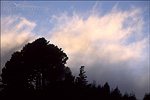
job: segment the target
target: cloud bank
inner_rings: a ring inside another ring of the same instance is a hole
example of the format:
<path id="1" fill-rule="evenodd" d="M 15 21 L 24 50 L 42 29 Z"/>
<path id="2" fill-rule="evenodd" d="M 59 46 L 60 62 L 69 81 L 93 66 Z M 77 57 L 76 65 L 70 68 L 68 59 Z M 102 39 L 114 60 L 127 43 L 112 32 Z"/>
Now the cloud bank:
<path id="1" fill-rule="evenodd" d="M 123 92 L 127 91 L 128 92 L 132 92 L 132 91 L 136 92 L 137 97 L 141 97 L 148 89 L 148 69 L 149 65 L 148 60 L 148 33 L 143 33 L 144 31 L 144 22 L 142 14 L 142 9 L 133 7 L 133 5 L 129 11 L 123 11 L 118 9 L 116 4 L 110 12 L 103 14 L 105 15 L 101 15 L 96 11 L 94 10 L 94 15 L 92 10 L 90 14 L 85 13 L 81 14 L 74 12 L 73 16 L 69 16 L 66 11 L 58 16 L 54 15 L 50 21 L 56 20 L 57 22 L 56 26 L 53 30 L 48 33 L 54 35 L 50 37 L 51 42 L 58 45 L 60 47 L 62 47 L 69 57 L 68 66 L 72 68 L 74 73 L 77 75 L 79 71 L 78 72 L 79 68 L 82 64 L 86 66 L 87 75 L 90 81 L 96 80 L 97 84 L 101 83 L 102 84 L 107 81 L 114 87 L 117 85 Z M 145 35 L 146 34 L 146 38 Z"/>
<path id="2" fill-rule="evenodd" d="M 91 83 L 95 80 L 97 84 L 104 84 L 107 80 L 110 84 L 114 89 L 117 85 L 122 92 L 135 92 L 137 97 L 140 98 L 148 91 L 149 81 L 149 75 L 148 69 L 149 71 L 149 66 L 148 59 L 149 61 L 148 40 L 148 33 L 144 33 L 145 29 L 144 27 L 145 23 L 143 18 L 142 9 L 132 6 L 130 10 L 124 11 L 120 9 L 115 5 L 112 10 L 102 15 L 100 11 L 96 11 L 97 3 L 91 11 L 86 12 L 81 14 L 74 11 L 72 16 L 69 16 L 67 12 L 65 12 L 59 15 L 53 15 L 49 23 L 54 24 L 54 28 L 41 36 L 44 36 L 54 44 L 62 48 L 69 58 L 67 66 L 71 67 L 74 75 L 78 75 L 80 66 L 84 65 L 87 73 L 88 79 Z M 1 56 L 2 60 L 1 63 L 2 68 L 8 59 L 9 60 L 12 53 L 17 50 L 21 48 L 27 43 L 33 40 L 38 37 L 33 31 L 36 27 L 36 23 L 28 20 L 26 18 L 19 16 L 9 16 L 7 17 L 2 17 L 1 34 Z"/>

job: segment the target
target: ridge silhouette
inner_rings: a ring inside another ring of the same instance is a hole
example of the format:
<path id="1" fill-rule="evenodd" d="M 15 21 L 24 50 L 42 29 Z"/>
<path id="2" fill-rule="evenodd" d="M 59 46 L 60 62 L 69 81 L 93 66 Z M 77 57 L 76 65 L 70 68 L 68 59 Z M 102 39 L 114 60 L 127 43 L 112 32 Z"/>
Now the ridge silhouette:
<path id="1" fill-rule="evenodd" d="M 111 90 L 109 85 L 107 81 L 103 86 L 88 83 L 87 77 L 86 75 L 86 71 L 84 70 L 85 66 L 81 66 L 79 70 L 79 76 L 77 77 L 73 76 L 71 71 L 70 68 L 65 65 L 66 64 L 68 59 L 69 59 L 62 49 L 53 44 L 50 44 L 44 37 L 37 39 L 31 43 L 29 43 L 24 46 L 21 51 L 17 51 L 13 53 L 10 60 L 6 62 L 5 67 L 3 67 L 1 76 L 2 78 L 2 83 L 0 86 L 0 98 L 7 98 L 10 96 L 16 98 L 20 96 L 22 96 L 22 98 L 31 99 L 31 98 L 38 99 L 54 98 L 54 100 L 61 99 L 67 99 L 69 100 L 73 98 L 73 99 L 86 100 L 86 99 L 90 100 L 136 100 L 136 97 L 134 93 L 129 93 L 131 94 L 125 93 L 123 96 L 117 86 L 115 89 Z M 148 100 L 150 94 L 146 94 L 143 100 Z"/>

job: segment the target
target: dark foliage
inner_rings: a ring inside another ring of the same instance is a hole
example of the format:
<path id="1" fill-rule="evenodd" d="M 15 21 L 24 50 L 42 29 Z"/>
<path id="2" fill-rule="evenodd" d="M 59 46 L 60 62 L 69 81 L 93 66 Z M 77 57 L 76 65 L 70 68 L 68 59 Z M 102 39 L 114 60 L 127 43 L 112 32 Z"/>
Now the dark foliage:
<path id="1" fill-rule="evenodd" d="M 134 93 L 128 95 L 128 93 L 122 95 L 119 90 L 118 87 L 111 91 L 108 82 L 107 82 L 102 86 L 100 85 L 96 86 L 95 83 L 93 84 L 88 83 L 86 73 L 87 72 L 83 69 L 86 67 L 82 66 L 81 65 L 79 75 L 76 79 L 72 74 L 70 68 L 65 66 L 66 62 L 68 59 L 67 55 L 64 53 L 62 49 L 54 45 L 49 43 L 45 38 L 39 38 L 33 42 L 28 44 L 24 46 L 22 50 L 17 52 L 13 53 L 11 59 L 6 63 L 4 68 L 2 70 L 2 83 L 0 83 L 0 98 L 16 97 L 18 98 L 20 97 L 28 99 L 36 99 L 53 98 L 54 100 L 59 99 L 69 99 L 67 100 L 77 99 L 81 100 L 82 99 L 87 100 L 85 99 L 98 100 L 136 100 Z M 148 100 L 149 98 L 149 94 L 146 94 L 143 100 Z"/>
<path id="2" fill-rule="evenodd" d="M 68 58 L 66 54 L 62 51 L 62 49 L 52 44 L 51 44 L 43 38 L 39 38 L 32 43 L 28 43 L 20 52 L 18 51 L 13 54 L 9 62 L 8 60 L 5 66 L 2 70 L 2 81 L 6 86 L 7 90 L 11 91 L 11 90 L 22 91 L 31 90 L 29 91 L 36 89 L 34 90 L 39 90 L 44 89 L 46 85 L 51 85 L 55 84 L 56 81 L 61 81 L 65 74 L 64 72 L 65 70 L 65 65 Z M 51 83 L 52 84 L 47 84 L 47 83 Z"/>
<path id="3" fill-rule="evenodd" d="M 150 100 L 150 93 L 148 94 L 146 93 L 143 99 L 144 100 Z"/>
<path id="4" fill-rule="evenodd" d="M 80 68 L 80 72 L 78 77 L 76 78 L 76 82 L 77 86 L 79 86 L 81 88 L 85 88 L 87 84 L 87 82 L 88 82 L 86 78 L 87 78 L 86 73 L 85 75 L 86 72 L 84 70 L 84 66 L 81 66 Z"/>

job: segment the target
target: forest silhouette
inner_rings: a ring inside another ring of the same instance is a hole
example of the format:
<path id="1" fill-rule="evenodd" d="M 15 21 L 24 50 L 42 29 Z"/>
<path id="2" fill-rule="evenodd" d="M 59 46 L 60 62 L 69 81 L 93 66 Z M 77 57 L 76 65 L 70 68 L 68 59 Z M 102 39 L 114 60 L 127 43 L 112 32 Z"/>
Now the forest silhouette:
<path id="1" fill-rule="evenodd" d="M 79 74 L 77 77 L 73 76 L 71 71 L 70 68 L 65 65 L 68 59 L 68 57 L 66 53 L 60 48 L 53 44 L 50 44 L 44 37 L 37 39 L 31 43 L 26 44 L 22 49 L 22 50 L 14 52 L 12 55 L 10 60 L 6 62 L 6 63 L 2 70 L 1 79 L 2 84 L 0 84 L 0 99 L 3 98 L 18 97 L 30 99 L 32 98 L 37 99 L 55 98 L 54 99 L 54 100 L 61 99 L 69 99 L 67 100 L 77 99 L 82 100 L 80 99 L 87 100 L 137 100 L 135 94 L 133 93 L 128 93 L 122 94 L 118 88 L 117 86 L 115 89 L 110 90 L 110 87 L 108 82 L 107 82 L 103 85 L 99 85 L 97 86 L 88 82 L 85 69 L 84 70 L 85 66 L 81 66 L 79 70 Z M 145 95 L 142 100 L 150 100 L 150 93 Z"/>

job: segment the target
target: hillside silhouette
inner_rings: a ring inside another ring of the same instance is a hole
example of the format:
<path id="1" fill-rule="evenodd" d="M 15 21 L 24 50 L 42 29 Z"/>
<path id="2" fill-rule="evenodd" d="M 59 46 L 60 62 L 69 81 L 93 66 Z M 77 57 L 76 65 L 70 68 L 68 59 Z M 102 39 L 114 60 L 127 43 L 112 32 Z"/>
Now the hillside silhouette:
<path id="1" fill-rule="evenodd" d="M 48 99 L 54 98 L 54 100 L 61 99 L 69 99 L 67 100 L 77 99 L 82 100 L 80 99 L 87 100 L 137 100 L 135 94 L 133 93 L 129 93 L 121 94 L 121 93 L 117 86 L 115 89 L 111 90 L 110 89 L 109 83 L 107 82 L 103 85 L 99 85 L 97 86 L 88 82 L 86 74 L 86 71 L 84 70 L 85 66 L 81 66 L 79 70 L 79 74 L 77 77 L 73 76 L 71 71 L 70 68 L 65 65 L 67 63 L 68 57 L 66 53 L 60 48 L 53 44 L 51 44 L 44 38 L 39 38 L 32 42 L 27 44 L 23 47 L 21 51 L 17 51 L 13 53 L 10 60 L 6 62 L 5 66 L 3 67 L 1 76 L 2 80 L 1 79 L 2 83 L 0 86 L 0 99 L 3 98 L 7 98 L 11 97 L 18 98 L 21 96 L 21 98 L 25 98 L 30 99 L 32 98 L 37 99 L 43 99 L 50 98 Z M 142 100 L 149 100 L 150 96 L 150 94 L 145 94 L 145 96 Z"/>

